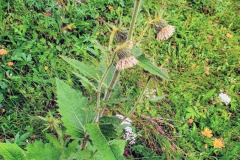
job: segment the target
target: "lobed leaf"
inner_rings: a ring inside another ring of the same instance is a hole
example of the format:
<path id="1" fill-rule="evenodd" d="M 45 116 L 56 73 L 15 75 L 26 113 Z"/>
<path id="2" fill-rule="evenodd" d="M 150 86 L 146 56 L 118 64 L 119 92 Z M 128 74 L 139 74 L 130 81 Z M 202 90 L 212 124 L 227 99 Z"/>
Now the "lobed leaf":
<path id="1" fill-rule="evenodd" d="M 61 155 L 61 150 L 60 148 L 56 148 L 55 146 L 49 143 L 45 143 L 45 144 L 41 141 L 37 141 L 32 144 L 29 143 L 26 148 L 27 150 L 26 155 L 27 153 L 27 159 L 30 160 L 56 160 L 60 159 Z"/>
<path id="2" fill-rule="evenodd" d="M 26 157 L 24 151 L 19 147 L 18 146 L 18 145 L 10 143 L 0 143 L 0 155 L 6 160 L 26 160 Z"/>
<path id="3" fill-rule="evenodd" d="M 58 111 L 61 114 L 63 123 L 66 128 L 66 133 L 72 136 L 72 138 L 80 138 L 83 134 L 84 129 L 84 125 L 89 121 L 87 120 L 91 120 L 92 116 L 89 117 L 90 114 L 91 116 L 93 112 L 91 112 L 89 107 L 88 106 L 88 102 L 87 98 L 82 95 L 81 91 L 77 91 L 73 89 L 64 82 L 62 80 L 56 79 L 57 89 L 57 103 L 59 107 Z"/>

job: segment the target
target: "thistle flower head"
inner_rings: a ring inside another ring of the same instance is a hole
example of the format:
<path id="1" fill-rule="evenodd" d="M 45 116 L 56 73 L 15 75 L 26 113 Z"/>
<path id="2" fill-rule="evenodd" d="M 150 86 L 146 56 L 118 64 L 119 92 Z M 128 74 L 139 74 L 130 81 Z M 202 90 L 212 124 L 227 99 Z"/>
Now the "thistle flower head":
<path id="1" fill-rule="evenodd" d="M 158 22 L 154 24 L 155 29 L 158 31 L 165 27 L 166 25 L 167 27 L 167 22 L 163 19 Z"/>
<path id="2" fill-rule="evenodd" d="M 120 71 L 121 70 L 122 70 L 133 67 L 134 66 L 138 63 L 138 61 L 132 54 L 131 56 L 130 49 L 124 49 L 126 50 L 121 50 L 118 52 L 118 56 L 120 60 L 117 62 L 116 69 Z"/>
<path id="3" fill-rule="evenodd" d="M 158 32 L 156 39 L 159 40 L 166 40 L 170 38 L 173 34 L 175 31 L 175 27 L 170 25 L 168 25 L 164 27 Z"/>
<path id="4" fill-rule="evenodd" d="M 122 43 L 126 41 L 127 39 L 128 32 L 125 30 L 117 30 L 116 35 L 115 33 L 115 38 L 118 42 Z"/>

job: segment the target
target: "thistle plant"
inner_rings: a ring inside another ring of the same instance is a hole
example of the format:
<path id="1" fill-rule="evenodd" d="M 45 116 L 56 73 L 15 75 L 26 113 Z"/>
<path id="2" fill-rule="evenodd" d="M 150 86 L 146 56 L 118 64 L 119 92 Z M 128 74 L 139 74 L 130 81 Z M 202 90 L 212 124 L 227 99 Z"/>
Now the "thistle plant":
<path id="1" fill-rule="evenodd" d="M 159 20 L 159 17 L 146 23 L 147 24 L 142 34 L 138 37 L 134 34 L 136 21 L 142 4 L 142 0 L 135 0 L 133 10 L 132 17 L 128 31 L 122 29 L 113 25 L 109 25 L 111 29 L 108 45 L 108 47 L 105 47 L 97 42 L 93 42 L 98 49 L 102 51 L 101 69 L 97 69 L 94 67 L 82 62 L 62 56 L 60 56 L 76 70 L 72 72 L 80 79 L 82 86 L 93 93 L 95 93 L 90 100 L 80 91 L 74 89 L 62 80 L 56 78 L 58 112 L 60 113 L 63 126 L 67 129 L 63 132 L 70 137 L 65 139 L 62 132 L 58 130 L 62 127 L 58 123 L 54 123 L 53 129 L 55 129 L 58 136 L 48 136 L 49 141 L 48 145 L 42 145 L 42 142 L 38 142 L 40 145 L 32 145 L 27 148 L 26 154 L 19 150 L 23 156 L 29 159 L 34 159 L 34 149 L 45 150 L 53 150 L 54 153 L 59 153 L 59 155 L 52 155 L 57 159 L 97 159 L 114 160 L 123 159 L 123 154 L 126 143 L 125 139 L 130 140 L 131 144 L 134 144 L 136 136 L 132 131 L 131 127 L 129 125 L 124 131 L 124 123 L 134 112 L 141 102 L 146 89 L 153 74 L 154 75 L 164 79 L 168 79 L 167 75 L 157 67 L 152 64 L 150 60 L 145 57 L 141 52 L 139 45 L 140 40 L 144 35 L 148 28 L 152 26 L 155 22 Z M 115 116 L 104 116 L 104 112 L 107 107 L 106 102 L 109 100 L 117 85 L 121 72 L 130 68 L 134 69 L 135 66 L 139 66 L 150 73 L 146 81 L 146 83 L 141 93 L 137 99 L 134 105 L 126 115 L 120 119 Z M 163 36 L 164 41 L 172 35 L 169 32 L 167 36 Z M 122 133 L 117 132 L 118 128 L 122 128 Z M 115 37 L 119 43 L 114 43 Z"/>

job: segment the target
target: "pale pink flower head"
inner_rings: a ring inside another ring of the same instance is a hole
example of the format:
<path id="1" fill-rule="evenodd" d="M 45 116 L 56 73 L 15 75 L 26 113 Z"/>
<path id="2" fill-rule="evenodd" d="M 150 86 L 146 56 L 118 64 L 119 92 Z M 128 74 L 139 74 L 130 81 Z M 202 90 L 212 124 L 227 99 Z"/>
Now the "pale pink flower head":
<path id="1" fill-rule="evenodd" d="M 171 25 L 167 25 L 161 29 L 160 30 L 157 35 L 156 39 L 159 40 L 166 40 L 170 38 L 171 36 L 172 38 L 172 36 L 175 31 L 175 27 Z"/>
<path id="2" fill-rule="evenodd" d="M 120 71 L 121 70 L 122 70 L 133 67 L 134 66 L 138 63 L 138 61 L 132 54 L 131 56 L 130 49 L 124 49 L 126 50 L 119 51 L 118 54 L 119 60 L 116 65 L 116 69 Z"/>

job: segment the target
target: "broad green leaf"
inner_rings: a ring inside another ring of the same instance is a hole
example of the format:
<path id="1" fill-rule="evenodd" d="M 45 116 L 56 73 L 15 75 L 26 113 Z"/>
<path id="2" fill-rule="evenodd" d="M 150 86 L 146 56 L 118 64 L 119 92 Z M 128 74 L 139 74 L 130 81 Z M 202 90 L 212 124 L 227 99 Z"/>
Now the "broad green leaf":
<path id="1" fill-rule="evenodd" d="M 86 64 L 77 60 L 65 57 L 66 56 L 61 56 L 61 58 L 71 65 L 73 67 L 79 71 L 81 75 L 82 74 L 84 76 L 85 76 L 90 79 L 93 79 L 97 81 L 99 80 L 100 71 L 93 67 L 94 66 L 88 65 Z"/>
<path id="2" fill-rule="evenodd" d="M 84 126 L 87 121 L 88 123 L 88 120 L 92 120 L 92 116 L 88 117 L 93 113 L 88 105 L 88 101 L 87 98 L 82 95 L 81 91 L 77 91 L 73 89 L 64 82 L 62 80 L 56 79 L 57 89 L 57 103 L 59 107 L 58 111 L 61 114 L 63 123 L 66 128 L 66 133 L 72 136 L 72 138 L 80 138 L 80 136 L 83 136 Z"/>
<path id="3" fill-rule="evenodd" d="M 125 153 L 124 152 L 126 144 L 126 141 L 125 140 L 115 139 L 109 142 L 110 144 L 110 146 L 113 152 L 118 159 L 125 159 L 121 156 Z"/>
<path id="4" fill-rule="evenodd" d="M 80 74 L 76 72 L 73 72 L 73 74 L 75 74 L 80 80 L 80 81 L 85 88 L 89 91 L 93 90 L 94 91 L 98 90 L 96 89 L 96 85 L 93 85 L 95 84 L 90 81 L 88 81 L 90 80 Z"/>
<path id="5" fill-rule="evenodd" d="M 0 143 L 0 154 L 4 159 L 5 160 L 27 160 L 24 152 L 19 146 L 18 148 L 18 145 L 10 143 Z"/>
<path id="6" fill-rule="evenodd" d="M 113 152 L 113 151 L 109 145 L 108 142 L 102 133 L 98 124 L 94 123 L 92 124 L 88 124 L 87 123 L 86 128 L 91 139 L 94 145 L 102 155 L 105 160 L 119 160 L 123 159 L 119 157 L 122 157 L 117 154 L 116 155 L 114 154 L 118 152 L 116 151 Z"/>
<path id="7" fill-rule="evenodd" d="M 111 140 L 112 139 L 117 138 L 117 133 L 115 128 L 113 124 L 109 123 L 100 123 L 99 126 L 102 133 L 107 140 Z"/>
<path id="8" fill-rule="evenodd" d="M 168 75 L 164 72 L 166 71 L 161 70 L 156 66 L 151 63 L 151 61 L 142 54 L 143 55 L 141 55 L 137 57 L 136 57 L 139 62 L 138 65 L 142 67 L 143 69 L 148 71 L 153 74 L 161 78 L 165 79 L 169 79 Z"/>
<path id="9" fill-rule="evenodd" d="M 100 125 L 102 122 L 102 124 L 106 123 L 110 123 L 115 125 L 119 125 L 121 122 L 121 121 L 118 117 L 114 116 L 110 117 L 106 116 L 104 116 L 100 118 Z"/>
<path id="10" fill-rule="evenodd" d="M 37 141 L 32 144 L 28 144 L 26 148 L 27 152 L 26 152 L 28 160 L 59 160 L 61 156 L 61 151 L 60 149 L 53 146 L 52 144 L 48 143 L 45 144 L 41 141 Z"/>

